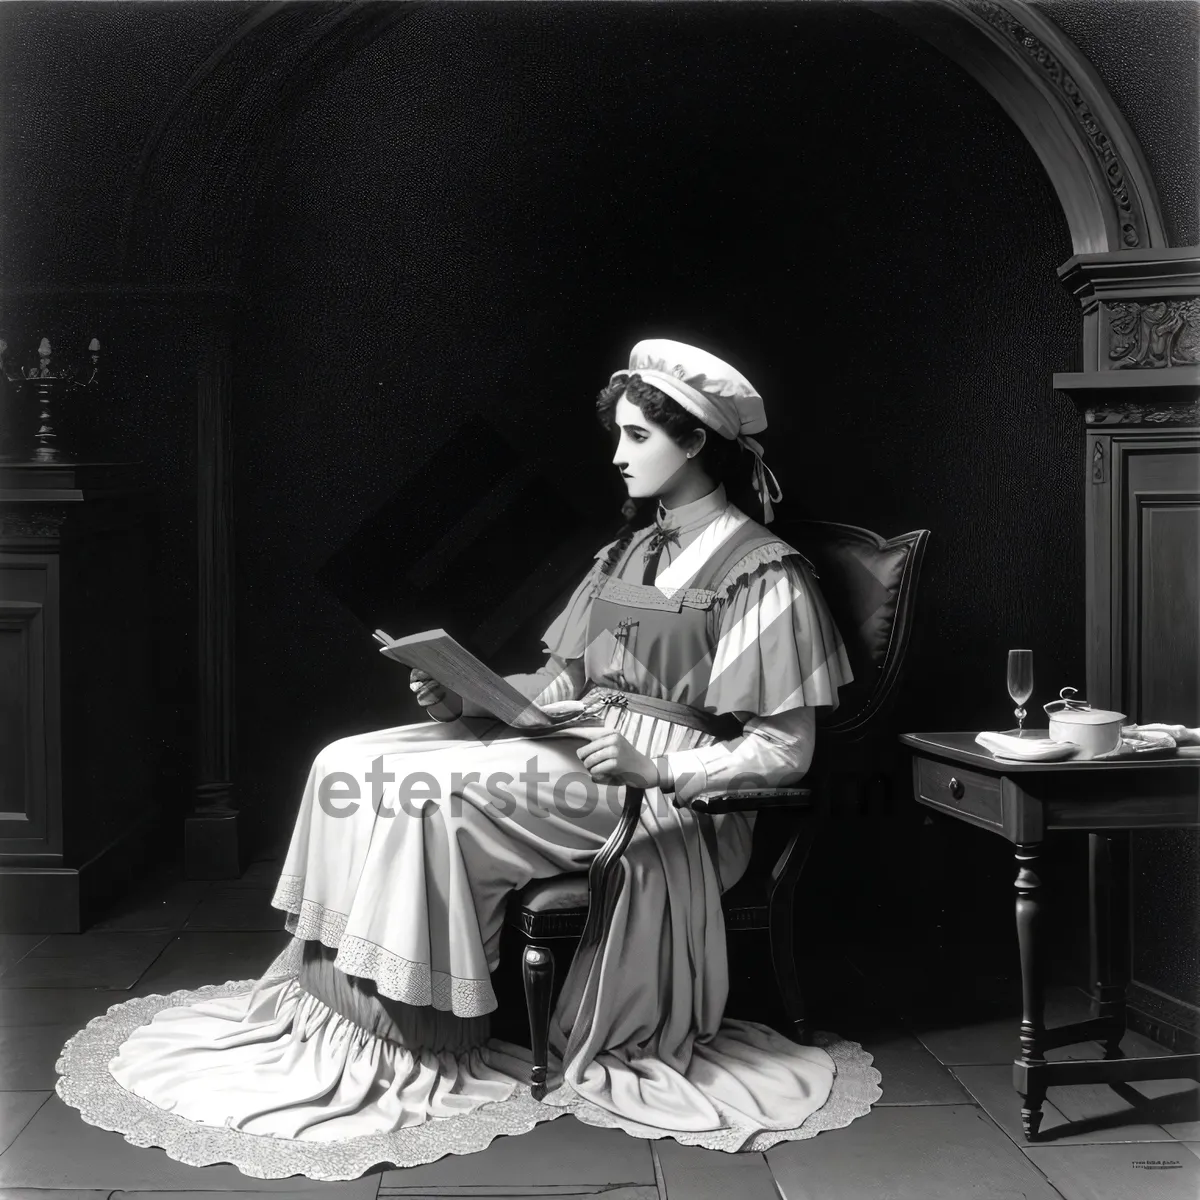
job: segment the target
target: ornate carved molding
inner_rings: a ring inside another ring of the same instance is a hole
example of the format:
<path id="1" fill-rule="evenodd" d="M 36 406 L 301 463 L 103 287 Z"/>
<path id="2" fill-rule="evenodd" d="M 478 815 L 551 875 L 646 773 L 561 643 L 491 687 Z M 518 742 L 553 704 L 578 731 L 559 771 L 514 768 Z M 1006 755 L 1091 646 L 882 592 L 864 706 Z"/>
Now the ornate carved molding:
<path id="1" fill-rule="evenodd" d="M 1090 406 L 1085 408 L 1085 421 L 1090 426 L 1128 425 L 1179 426 L 1200 427 L 1200 399 L 1195 400 L 1169 401 L 1155 403 L 1139 402 L 1117 403 L 1104 406 Z"/>
<path id="2" fill-rule="evenodd" d="M 0 512 L 0 537 L 58 537 L 65 519 L 65 512 L 55 509 L 28 509 L 30 510 Z"/>
<path id="3" fill-rule="evenodd" d="M 1110 134 L 1077 80 L 1059 56 L 1006 8 L 992 0 L 969 0 L 970 8 L 977 13 L 994 29 L 1002 33 L 1015 48 L 1036 66 L 1041 75 L 1059 94 L 1076 121 L 1085 142 L 1097 163 L 1119 214 L 1120 240 L 1124 246 L 1132 249 L 1150 245 L 1142 203 L 1127 181 L 1130 171 Z"/>
<path id="4" fill-rule="evenodd" d="M 1099 75 L 1074 43 L 1038 8 L 1021 0 L 861 0 L 911 30 L 953 60 L 990 93 L 1012 118 L 1039 158 L 1060 200 L 1077 254 L 1144 250 L 1168 245 L 1156 189 L 1140 145 Z"/>
<path id="5" fill-rule="evenodd" d="M 1122 301 L 1106 304 L 1109 341 L 1108 356 L 1115 369 L 1140 368 L 1156 369 L 1200 363 L 1200 297 L 1181 300 Z"/>
<path id="6" fill-rule="evenodd" d="M 1074 256 L 1058 270 L 1061 281 L 1081 304 L 1083 318 L 1082 371 L 1056 374 L 1055 387 L 1070 392 L 1080 407 L 1094 413 L 1091 423 L 1111 423 L 1117 411 L 1128 414 L 1123 420 L 1130 423 L 1188 420 L 1188 408 L 1200 389 L 1200 247 L 1181 247 Z"/>

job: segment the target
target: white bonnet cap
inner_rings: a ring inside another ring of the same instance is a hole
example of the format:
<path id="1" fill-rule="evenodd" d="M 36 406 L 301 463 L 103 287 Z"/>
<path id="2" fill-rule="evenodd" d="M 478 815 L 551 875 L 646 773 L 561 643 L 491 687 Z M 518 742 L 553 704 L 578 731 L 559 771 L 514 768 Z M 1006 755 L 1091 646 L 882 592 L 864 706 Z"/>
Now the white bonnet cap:
<path id="1" fill-rule="evenodd" d="M 751 436 L 768 427 L 762 399 L 747 379 L 731 365 L 702 349 L 668 339 L 647 339 L 636 344 L 630 354 L 629 367 L 612 374 L 611 384 L 635 374 L 673 399 L 704 424 L 725 438 L 739 441 L 754 457 L 754 485 L 762 503 L 766 522 L 773 520 L 772 501 L 783 499 L 777 480 L 763 462 L 761 445 Z"/>

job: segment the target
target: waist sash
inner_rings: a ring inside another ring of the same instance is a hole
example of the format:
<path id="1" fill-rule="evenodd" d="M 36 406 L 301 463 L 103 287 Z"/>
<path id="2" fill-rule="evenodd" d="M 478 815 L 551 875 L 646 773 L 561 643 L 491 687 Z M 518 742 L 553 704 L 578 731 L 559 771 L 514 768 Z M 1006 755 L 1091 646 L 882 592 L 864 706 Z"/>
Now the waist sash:
<path id="1" fill-rule="evenodd" d="M 738 736 L 741 732 L 741 722 L 730 714 L 710 714 L 686 705 L 644 695 L 607 688 L 593 687 L 584 697 L 584 702 L 624 708 L 646 715 L 705 732 L 720 741 Z M 706 812 L 694 813 L 721 891 L 725 889 L 720 876 L 719 847 L 712 815 Z"/>
<path id="2" fill-rule="evenodd" d="M 594 687 L 583 696 L 584 703 L 626 708 L 632 711 L 704 732 L 721 741 L 739 736 L 742 730 L 741 722 L 731 714 L 712 714 L 687 705 L 658 698 L 611 688 Z"/>

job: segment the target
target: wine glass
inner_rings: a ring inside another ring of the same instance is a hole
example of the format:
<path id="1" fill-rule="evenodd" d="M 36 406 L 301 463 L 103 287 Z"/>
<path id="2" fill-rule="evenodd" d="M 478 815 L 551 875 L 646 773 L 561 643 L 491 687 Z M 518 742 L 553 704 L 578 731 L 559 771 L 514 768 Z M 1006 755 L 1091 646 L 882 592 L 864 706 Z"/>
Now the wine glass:
<path id="1" fill-rule="evenodd" d="M 1024 706 L 1033 693 L 1034 681 L 1032 651 L 1028 649 L 1012 649 L 1008 651 L 1007 670 L 1007 690 L 1016 707 L 1015 714 L 1018 721 L 1017 737 L 1023 736 L 1023 723 L 1026 713 Z"/>

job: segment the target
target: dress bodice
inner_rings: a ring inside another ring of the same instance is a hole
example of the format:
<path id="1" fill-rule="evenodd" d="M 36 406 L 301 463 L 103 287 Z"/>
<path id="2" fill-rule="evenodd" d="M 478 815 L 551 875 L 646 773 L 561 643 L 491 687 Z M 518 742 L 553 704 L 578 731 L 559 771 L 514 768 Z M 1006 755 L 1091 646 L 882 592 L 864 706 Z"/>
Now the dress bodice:
<path id="1" fill-rule="evenodd" d="M 590 605 L 587 649 L 584 656 L 585 674 L 595 684 L 703 709 L 720 630 L 720 612 L 724 605 L 718 587 L 729 567 L 754 548 L 774 540 L 768 532 L 733 509 L 716 512 L 684 546 L 681 539 L 666 543 L 680 550 L 669 562 L 653 562 L 665 532 L 674 532 L 677 526 L 659 524 L 633 539 L 609 572 L 601 574 Z M 655 582 L 646 582 L 647 564 Z"/>
<path id="2" fill-rule="evenodd" d="M 715 714 L 769 715 L 796 707 L 836 703 L 836 688 L 851 676 L 840 636 L 818 590 L 813 573 L 797 551 L 728 502 L 720 486 L 704 498 L 669 512 L 661 509 L 654 524 L 634 534 L 622 548 L 615 543 L 600 550 L 595 567 L 545 636 L 549 653 L 565 661 L 582 658 L 587 683 L 636 693 Z M 659 546 L 657 567 L 647 574 L 647 564 Z"/>

